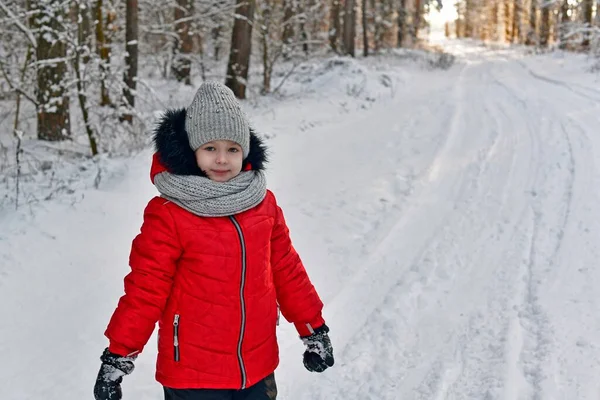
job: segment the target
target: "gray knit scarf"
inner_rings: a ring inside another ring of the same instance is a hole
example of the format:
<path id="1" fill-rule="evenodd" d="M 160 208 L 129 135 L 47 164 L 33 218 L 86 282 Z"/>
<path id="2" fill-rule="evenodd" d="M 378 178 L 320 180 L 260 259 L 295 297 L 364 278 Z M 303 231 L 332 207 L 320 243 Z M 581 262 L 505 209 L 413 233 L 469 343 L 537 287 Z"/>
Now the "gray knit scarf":
<path id="1" fill-rule="evenodd" d="M 264 172 L 251 170 L 242 172 L 232 179 L 226 182 L 216 182 L 202 176 L 185 176 L 172 174 L 168 172 L 162 172 L 154 177 L 154 184 L 163 197 L 175 203 L 194 214 L 205 217 L 218 217 L 234 215 L 250 209 L 261 203 L 266 195 L 266 180 Z"/>

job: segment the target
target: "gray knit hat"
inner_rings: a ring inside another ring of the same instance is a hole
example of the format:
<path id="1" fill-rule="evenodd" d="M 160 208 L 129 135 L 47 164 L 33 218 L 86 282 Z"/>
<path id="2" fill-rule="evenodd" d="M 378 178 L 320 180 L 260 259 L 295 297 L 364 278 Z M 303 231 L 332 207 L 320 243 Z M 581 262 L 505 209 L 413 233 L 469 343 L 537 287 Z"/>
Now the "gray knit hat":
<path id="1" fill-rule="evenodd" d="M 185 130 L 186 130 L 191 148 L 195 151 L 205 143 L 216 140 L 230 140 L 240 145 L 245 159 L 249 152 L 250 130 L 249 122 L 232 91 L 224 85 L 217 82 L 204 82 L 199 88 L 192 103 L 186 110 Z"/>

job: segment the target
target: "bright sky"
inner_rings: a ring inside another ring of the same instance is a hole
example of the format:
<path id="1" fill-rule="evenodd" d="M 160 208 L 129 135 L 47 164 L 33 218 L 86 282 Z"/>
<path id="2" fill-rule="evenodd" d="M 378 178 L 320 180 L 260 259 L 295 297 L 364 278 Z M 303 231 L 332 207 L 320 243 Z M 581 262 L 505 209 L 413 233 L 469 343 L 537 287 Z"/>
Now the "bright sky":
<path id="1" fill-rule="evenodd" d="M 456 13 L 455 2 L 454 0 L 443 0 L 443 7 L 440 13 L 435 10 L 433 10 L 430 14 L 429 18 L 432 24 L 443 24 L 448 21 L 452 21 L 456 19 L 457 15 Z"/>

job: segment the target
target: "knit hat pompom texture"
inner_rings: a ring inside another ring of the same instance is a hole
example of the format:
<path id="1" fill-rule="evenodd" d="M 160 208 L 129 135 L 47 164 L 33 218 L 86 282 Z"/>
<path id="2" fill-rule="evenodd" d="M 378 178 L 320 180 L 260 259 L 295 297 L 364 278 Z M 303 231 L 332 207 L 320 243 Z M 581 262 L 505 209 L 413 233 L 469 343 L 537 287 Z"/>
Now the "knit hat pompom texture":
<path id="1" fill-rule="evenodd" d="M 230 140 L 240 145 L 245 159 L 249 154 L 250 131 L 249 122 L 233 93 L 227 86 L 217 82 L 204 82 L 196 93 L 193 101 L 186 111 L 185 129 L 188 135 L 190 146 L 195 151 L 203 145 L 211 141 L 220 140 Z"/>

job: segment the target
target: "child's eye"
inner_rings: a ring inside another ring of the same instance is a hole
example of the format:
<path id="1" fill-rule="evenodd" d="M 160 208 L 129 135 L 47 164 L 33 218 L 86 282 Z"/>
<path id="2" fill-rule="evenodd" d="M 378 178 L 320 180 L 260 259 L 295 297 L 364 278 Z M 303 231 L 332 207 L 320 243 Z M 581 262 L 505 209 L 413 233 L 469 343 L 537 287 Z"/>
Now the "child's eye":
<path id="1" fill-rule="evenodd" d="M 215 147 L 211 146 L 208 146 L 204 148 L 204 150 L 209 151 L 215 151 Z"/>
<path id="2" fill-rule="evenodd" d="M 229 150 L 230 152 L 235 153 L 239 152 L 239 149 L 235 148 L 230 148 Z"/>

